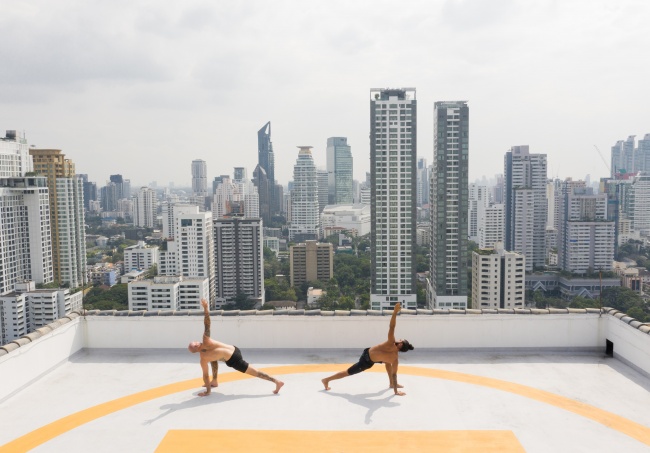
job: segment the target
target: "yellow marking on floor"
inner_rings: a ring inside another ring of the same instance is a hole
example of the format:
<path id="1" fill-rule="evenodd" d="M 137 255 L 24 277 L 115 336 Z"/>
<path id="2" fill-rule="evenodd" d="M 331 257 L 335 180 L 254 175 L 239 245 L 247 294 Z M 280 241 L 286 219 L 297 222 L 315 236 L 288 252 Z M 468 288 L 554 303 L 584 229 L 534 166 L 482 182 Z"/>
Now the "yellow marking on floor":
<path id="1" fill-rule="evenodd" d="M 186 453 L 202 451 L 211 446 L 230 453 L 247 453 L 253 451 L 262 451 L 266 453 L 283 453 L 295 451 L 307 451 L 311 453 L 341 453 L 345 452 L 364 453 L 375 453 L 405 451 L 438 451 L 450 453 L 524 453 L 525 450 L 511 431 L 339 431 L 269 431 L 247 430 L 169 430 L 155 451 L 159 453 Z"/>
<path id="2" fill-rule="evenodd" d="M 650 428 L 637 423 L 623 417 L 575 400 L 549 392 L 519 384 L 492 378 L 445 370 L 405 366 L 400 366 L 398 374 L 442 379 L 490 388 L 514 394 L 560 408 L 597 422 L 631 437 L 650 446 Z M 203 385 L 202 379 L 190 379 L 140 392 L 100 404 L 69 415 L 24 435 L 0 447 L 0 452 L 23 452 L 34 448 L 62 434 L 94 420 L 141 403 L 182 391 L 197 390 Z M 263 369 L 267 374 L 276 375 L 307 373 L 328 373 L 340 371 L 347 366 L 343 364 L 304 364 L 272 367 Z M 241 373 L 231 372 L 220 375 L 220 384 L 253 377 Z M 377 368 L 368 372 L 386 373 L 384 369 Z M 291 391 L 285 386 L 280 393 Z"/>

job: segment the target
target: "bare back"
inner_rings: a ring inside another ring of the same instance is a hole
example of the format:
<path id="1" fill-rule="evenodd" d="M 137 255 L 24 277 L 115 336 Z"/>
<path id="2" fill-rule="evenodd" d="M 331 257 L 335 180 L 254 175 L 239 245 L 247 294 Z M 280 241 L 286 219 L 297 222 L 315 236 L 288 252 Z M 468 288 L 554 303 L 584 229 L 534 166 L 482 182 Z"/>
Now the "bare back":
<path id="1" fill-rule="evenodd" d="M 370 359 L 374 362 L 380 362 L 394 364 L 398 359 L 398 353 L 399 351 L 394 341 L 386 341 L 386 342 L 373 346 L 369 350 Z"/>
<path id="2" fill-rule="evenodd" d="M 200 351 L 201 362 L 226 361 L 230 359 L 235 350 L 233 345 L 226 344 L 204 336 L 201 346 Z"/>

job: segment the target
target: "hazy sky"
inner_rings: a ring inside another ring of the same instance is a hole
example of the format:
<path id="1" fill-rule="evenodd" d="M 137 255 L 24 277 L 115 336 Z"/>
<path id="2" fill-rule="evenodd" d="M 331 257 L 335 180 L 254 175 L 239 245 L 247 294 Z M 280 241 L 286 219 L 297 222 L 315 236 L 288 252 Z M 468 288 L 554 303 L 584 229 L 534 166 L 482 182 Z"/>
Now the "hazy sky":
<path id="1" fill-rule="evenodd" d="M 250 177 L 257 162 L 257 130 L 271 120 L 277 179 L 284 184 L 291 179 L 299 145 L 312 145 L 316 165 L 325 167 L 326 138 L 345 135 L 354 152 L 354 178 L 362 180 L 369 169 L 369 89 L 379 87 L 416 87 L 418 104 L 418 155 L 432 161 L 433 102 L 440 100 L 468 100 L 470 108 L 470 180 L 503 172 L 503 153 L 514 145 L 530 144 L 531 152 L 548 153 L 549 176 L 582 178 L 589 173 L 594 179 L 609 172 L 593 146 L 597 144 L 609 164 L 610 146 L 629 135 L 650 134 L 650 3 L 646 0 L 592 0 L 302 1 L 175 1 L 3 0 L 0 12 L 0 129 L 24 130 L 31 145 L 60 149 L 76 163 L 77 170 L 102 186 L 110 174 L 121 173 L 135 185 L 149 182 L 190 184 L 192 159 L 207 160 L 209 180 L 220 174 L 232 174 L 233 166 L 246 166 Z"/>

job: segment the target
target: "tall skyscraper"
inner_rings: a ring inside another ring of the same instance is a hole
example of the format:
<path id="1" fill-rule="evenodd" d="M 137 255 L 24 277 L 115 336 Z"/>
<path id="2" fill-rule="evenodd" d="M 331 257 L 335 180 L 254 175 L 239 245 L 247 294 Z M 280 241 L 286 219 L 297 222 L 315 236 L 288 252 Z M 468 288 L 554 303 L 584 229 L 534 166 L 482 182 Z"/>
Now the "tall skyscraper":
<path id="1" fill-rule="evenodd" d="M 276 184 L 274 168 L 274 154 L 271 139 L 271 124 L 269 120 L 258 132 L 258 166 L 256 169 L 257 176 L 254 175 L 254 179 L 258 188 L 260 207 L 259 211 L 262 216 L 265 223 L 270 225 L 270 221 L 275 214 L 280 211 L 280 202 L 277 198 L 276 193 Z M 264 170 L 263 176 L 260 170 L 260 168 Z"/>
<path id="2" fill-rule="evenodd" d="M 317 169 L 318 196 L 319 214 L 322 213 L 323 209 L 329 204 L 328 201 L 329 197 L 328 188 L 328 171 L 325 169 Z"/>
<path id="3" fill-rule="evenodd" d="M 429 204 L 429 169 L 427 165 L 427 160 L 423 158 L 419 158 L 417 164 L 417 199 L 416 203 L 418 207 L 422 207 L 425 205 Z"/>
<path id="4" fill-rule="evenodd" d="M 635 172 L 635 161 L 634 157 L 635 145 L 635 136 L 633 135 L 628 137 L 628 139 L 624 141 L 620 140 L 611 148 L 611 156 L 610 177 L 614 178 L 619 173 L 631 173 Z"/>
<path id="5" fill-rule="evenodd" d="M 54 275 L 54 281 L 72 288 L 80 287 L 85 281 L 86 264 L 85 225 L 83 195 L 83 180 L 75 176 L 75 165 L 70 159 L 66 159 L 61 150 L 51 149 L 29 149 L 34 161 L 34 172 L 47 177 L 47 184 L 49 189 Z"/>
<path id="6" fill-rule="evenodd" d="M 208 195 L 207 188 L 207 163 L 203 160 L 197 159 L 192 161 L 192 167 L 191 165 L 192 175 L 192 187 L 193 195 L 199 197 L 205 197 Z"/>
<path id="7" fill-rule="evenodd" d="M 234 170 L 233 179 L 235 183 L 243 182 L 248 180 L 247 173 L 247 171 L 245 167 L 234 167 Z"/>
<path id="8" fill-rule="evenodd" d="M 486 186 L 475 184 L 469 184 L 468 219 L 468 234 L 469 240 L 478 243 L 479 215 L 479 211 L 488 207 L 490 203 L 488 187 Z"/>
<path id="9" fill-rule="evenodd" d="M 352 180 L 353 170 L 353 160 L 350 146 L 347 143 L 347 137 L 329 137 L 327 141 L 326 155 L 328 179 L 328 200 L 327 204 L 353 204 Z"/>
<path id="10" fill-rule="evenodd" d="M 218 308 L 226 303 L 233 302 L 239 293 L 244 293 L 260 307 L 264 302 L 264 272 L 262 222 L 260 218 L 232 217 L 216 219 L 214 223 L 215 279 L 215 304 Z"/>
<path id="11" fill-rule="evenodd" d="M 289 229 L 289 240 L 299 242 L 318 239 L 319 231 L 319 212 L 318 193 L 317 174 L 311 151 L 312 146 L 298 146 L 300 150 L 294 168 L 294 175 L 293 187 L 291 191 L 291 221 Z"/>
<path id="12" fill-rule="evenodd" d="M 371 229 L 372 256 L 370 305 L 372 309 L 389 308 L 400 302 L 404 308 L 415 308 L 417 304 L 415 245 L 416 241 L 416 214 L 417 105 L 415 88 L 395 89 L 370 89 L 370 149 Z"/>
<path id="13" fill-rule="evenodd" d="M 431 250 L 429 298 L 429 305 L 433 308 L 467 308 L 467 277 L 468 199 L 469 113 L 468 103 L 464 101 L 434 102 L 434 144 L 433 169 L 430 190 L 431 222 Z"/>
<path id="14" fill-rule="evenodd" d="M 535 268 L 542 268 L 545 264 L 546 236 L 545 232 L 547 217 L 548 204 L 546 198 L 547 166 L 547 154 L 530 154 L 528 145 L 522 146 L 513 146 L 510 151 L 506 152 L 504 161 L 505 229 L 505 249 L 525 255 L 526 270 L 531 271 Z"/>
<path id="15" fill-rule="evenodd" d="M 141 187 L 139 191 L 134 198 L 134 225 L 138 227 L 155 228 L 157 220 L 157 199 L 156 192 L 152 189 L 148 187 Z"/>

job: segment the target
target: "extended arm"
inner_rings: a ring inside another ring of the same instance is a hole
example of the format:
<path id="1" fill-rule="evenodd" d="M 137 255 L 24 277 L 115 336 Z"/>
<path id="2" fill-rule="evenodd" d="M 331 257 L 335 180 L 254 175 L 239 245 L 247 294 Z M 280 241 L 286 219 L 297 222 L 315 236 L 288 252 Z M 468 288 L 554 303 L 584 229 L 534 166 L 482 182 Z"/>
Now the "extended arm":
<path id="1" fill-rule="evenodd" d="M 395 342 L 395 338 L 394 333 L 396 325 L 396 319 L 397 313 L 401 310 L 401 306 L 399 302 L 394 306 L 394 310 L 390 320 L 388 336 L 388 342 L 393 343 Z"/>
<path id="2" fill-rule="evenodd" d="M 210 331 L 211 323 L 210 316 L 208 308 L 208 304 L 206 300 L 202 298 L 201 303 L 204 309 L 204 337 L 208 337 L 209 338 L 211 334 Z"/>

